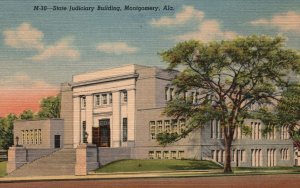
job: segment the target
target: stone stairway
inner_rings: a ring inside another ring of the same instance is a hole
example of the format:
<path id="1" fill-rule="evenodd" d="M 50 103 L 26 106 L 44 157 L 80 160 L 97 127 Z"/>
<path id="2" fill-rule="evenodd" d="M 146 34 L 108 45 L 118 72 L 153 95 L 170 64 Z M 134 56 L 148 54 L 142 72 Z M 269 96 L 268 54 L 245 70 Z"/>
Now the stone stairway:
<path id="1" fill-rule="evenodd" d="M 22 166 L 8 175 L 7 177 L 11 177 L 38 176 L 48 176 L 69 175 L 74 175 L 75 173 L 76 154 L 76 150 L 74 149 L 63 149 L 49 155 L 36 160 L 32 162 Z"/>

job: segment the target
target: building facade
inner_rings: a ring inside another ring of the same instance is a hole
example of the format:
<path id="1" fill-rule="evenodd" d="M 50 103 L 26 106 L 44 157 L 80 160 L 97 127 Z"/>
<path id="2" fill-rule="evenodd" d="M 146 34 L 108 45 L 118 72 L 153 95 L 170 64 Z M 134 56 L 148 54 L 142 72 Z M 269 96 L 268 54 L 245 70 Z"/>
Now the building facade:
<path id="1" fill-rule="evenodd" d="M 14 144 L 17 145 L 21 145 L 29 149 L 46 149 L 63 148 L 63 143 L 64 133 L 63 126 L 64 128 L 63 120 L 61 119 L 47 119 L 45 120 L 18 120 L 14 122 Z M 17 144 L 17 140 L 18 138 L 18 142 Z"/>
<path id="2" fill-rule="evenodd" d="M 88 73 L 73 76 L 72 82 L 62 84 L 62 103 L 61 116 L 64 120 L 64 147 L 76 148 L 81 143 L 87 142 L 95 144 L 100 148 L 105 148 L 107 152 L 109 148 L 128 148 L 130 151 L 130 158 L 141 159 L 180 159 L 184 158 L 195 159 L 204 159 L 213 160 L 222 164 L 225 160 L 224 141 L 223 134 L 217 121 L 208 122 L 208 125 L 194 132 L 187 137 L 176 143 L 163 147 L 157 144 L 156 139 L 156 135 L 163 132 L 179 132 L 187 126 L 184 119 L 177 120 L 162 115 L 166 102 L 174 98 L 176 89 L 171 85 L 171 81 L 178 72 L 174 71 L 170 72 L 159 68 L 137 65 L 128 65 L 124 66 Z M 241 128 L 237 128 L 232 149 L 232 166 L 256 167 L 261 166 L 291 166 L 294 164 L 293 145 L 288 135 L 287 129 L 275 130 L 271 133 L 264 135 L 262 131 L 264 127 L 263 123 L 257 120 L 245 120 L 245 125 L 250 126 L 253 132 L 249 135 L 242 134 Z M 196 101 L 199 92 L 191 90 L 184 94 L 191 97 Z"/>

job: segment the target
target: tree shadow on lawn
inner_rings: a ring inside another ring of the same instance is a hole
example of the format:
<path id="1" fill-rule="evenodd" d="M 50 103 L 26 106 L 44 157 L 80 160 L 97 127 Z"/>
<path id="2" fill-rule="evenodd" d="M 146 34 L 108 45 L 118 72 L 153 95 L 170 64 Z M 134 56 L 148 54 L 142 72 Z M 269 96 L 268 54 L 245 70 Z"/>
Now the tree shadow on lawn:
<path id="1" fill-rule="evenodd" d="M 187 161 L 186 159 L 187 163 L 185 166 L 184 164 L 178 165 L 171 165 L 169 168 L 173 170 L 201 170 L 218 169 L 222 169 L 223 167 L 210 161 L 206 161 L 192 160 L 194 161 L 189 160 Z M 185 161 L 184 159 L 183 161 Z"/>

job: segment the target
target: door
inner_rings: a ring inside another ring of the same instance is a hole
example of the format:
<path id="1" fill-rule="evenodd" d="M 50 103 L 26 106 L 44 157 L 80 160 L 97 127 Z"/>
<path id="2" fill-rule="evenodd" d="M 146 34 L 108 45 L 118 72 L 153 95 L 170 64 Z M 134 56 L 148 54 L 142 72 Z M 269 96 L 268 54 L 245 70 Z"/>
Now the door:
<path id="1" fill-rule="evenodd" d="M 98 147 L 100 147 L 100 128 L 98 127 L 92 127 L 92 143 L 96 145 Z"/>
<path id="2" fill-rule="evenodd" d="M 54 135 L 54 140 L 55 144 L 54 142 L 55 148 L 60 148 L 60 135 Z"/>
<path id="3" fill-rule="evenodd" d="M 108 119 L 101 119 L 103 120 L 99 120 L 99 126 L 100 132 L 99 130 L 100 136 L 99 136 L 100 138 L 100 147 L 110 147 L 110 120 Z"/>

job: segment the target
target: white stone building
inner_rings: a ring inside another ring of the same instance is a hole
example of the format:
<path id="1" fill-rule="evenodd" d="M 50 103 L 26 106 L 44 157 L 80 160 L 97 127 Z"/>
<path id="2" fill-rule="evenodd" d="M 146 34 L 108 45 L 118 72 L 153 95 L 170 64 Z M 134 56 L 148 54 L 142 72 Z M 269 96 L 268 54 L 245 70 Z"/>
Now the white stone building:
<path id="1" fill-rule="evenodd" d="M 156 142 L 156 134 L 163 132 L 179 132 L 186 127 L 184 119 L 177 120 L 161 115 L 167 102 L 175 96 L 175 88 L 171 85 L 171 81 L 178 72 L 174 71 L 170 72 L 159 68 L 137 65 L 126 65 L 124 66 L 87 73 L 74 75 L 71 82 L 62 84 L 62 100 L 61 117 L 64 121 L 63 142 L 65 148 L 75 148 L 80 144 L 86 142 L 97 145 L 99 162 L 105 164 L 111 161 L 121 159 L 180 159 L 184 158 L 195 159 L 208 159 L 223 163 L 225 158 L 223 133 L 217 121 L 208 122 L 208 125 L 192 133 L 187 137 L 173 144 L 163 147 Z M 246 136 L 242 134 L 242 130 L 237 128 L 232 146 L 232 166 L 256 167 L 261 166 L 292 166 L 294 162 L 294 157 L 293 145 L 285 128 L 263 135 L 262 131 L 264 126 L 260 121 L 247 119 L 244 123 L 252 128 L 252 133 Z M 192 97 L 196 100 L 199 93 L 191 90 L 185 94 Z"/>

